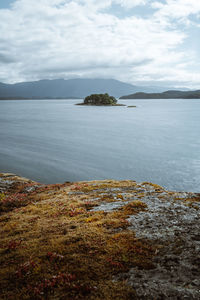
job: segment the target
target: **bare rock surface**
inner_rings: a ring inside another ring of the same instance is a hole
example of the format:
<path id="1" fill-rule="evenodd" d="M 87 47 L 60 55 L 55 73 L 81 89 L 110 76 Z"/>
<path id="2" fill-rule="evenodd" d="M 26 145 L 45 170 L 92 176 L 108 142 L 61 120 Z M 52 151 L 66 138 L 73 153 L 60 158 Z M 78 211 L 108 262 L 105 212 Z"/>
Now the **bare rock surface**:
<path id="1" fill-rule="evenodd" d="M 37 183 L 31 180 L 17 175 L 12 173 L 0 173 L 0 193 L 2 193 L 10 190 L 15 189 L 16 185 L 25 184 L 27 185 L 30 184 L 30 186 L 26 186 L 24 192 L 30 192 L 34 190 L 38 187 L 41 187 L 41 184 L 37 184 Z"/>
<path id="2" fill-rule="evenodd" d="M 137 291 L 138 296 L 144 299 L 200 299 L 200 219 L 199 202 L 195 203 L 195 208 L 184 205 L 184 200 L 190 195 L 180 193 L 178 196 L 180 200 L 176 200 L 163 194 L 162 198 L 148 195 L 142 199 L 148 206 L 148 211 L 140 213 L 129 218 L 131 224 L 130 228 L 135 231 L 137 236 L 143 238 L 147 238 L 151 240 L 155 240 L 161 247 L 154 260 L 155 265 L 155 269 L 146 271 L 134 269 L 130 270 L 128 278 L 128 283 L 134 286 Z"/>
<path id="3" fill-rule="evenodd" d="M 126 280 L 128 285 L 131 285 L 135 289 L 139 299 L 157 299 L 181 299 L 196 300 L 200 299 L 200 194 L 177 192 L 168 192 L 161 188 L 155 188 L 150 184 L 137 184 L 134 191 L 124 189 L 120 191 L 124 198 L 129 194 L 128 201 L 139 200 L 147 204 L 148 210 L 129 216 L 130 229 L 136 233 L 137 238 L 146 239 L 154 243 L 157 247 L 156 254 L 154 260 L 154 269 L 146 270 L 136 268 L 132 268 L 128 273 L 119 275 L 114 280 Z M 108 211 L 117 209 L 128 203 L 127 201 L 102 204 L 94 209 L 97 210 L 103 210 Z M 140 191 L 139 195 L 136 191 Z"/>

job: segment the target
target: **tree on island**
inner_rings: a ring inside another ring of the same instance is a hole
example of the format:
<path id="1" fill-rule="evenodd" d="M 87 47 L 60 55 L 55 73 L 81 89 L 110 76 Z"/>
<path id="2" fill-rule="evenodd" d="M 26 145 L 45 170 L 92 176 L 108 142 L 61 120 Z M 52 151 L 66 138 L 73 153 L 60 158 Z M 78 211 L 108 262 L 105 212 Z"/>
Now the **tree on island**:
<path id="1" fill-rule="evenodd" d="M 114 96 L 109 96 L 109 94 L 107 93 L 103 94 L 93 94 L 89 96 L 88 96 L 84 99 L 84 103 L 82 104 L 89 105 L 116 105 L 117 101 Z"/>

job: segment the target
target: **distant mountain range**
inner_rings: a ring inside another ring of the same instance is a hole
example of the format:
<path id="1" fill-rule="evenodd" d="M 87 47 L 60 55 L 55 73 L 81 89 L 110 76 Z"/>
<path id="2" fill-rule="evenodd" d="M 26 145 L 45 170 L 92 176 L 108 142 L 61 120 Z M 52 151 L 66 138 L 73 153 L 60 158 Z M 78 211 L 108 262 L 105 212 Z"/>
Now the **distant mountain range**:
<path id="1" fill-rule="evenodd" d="M 137 92 L 154 93 L 158 93 L 162 92 L 167 89 L 163 87 L 140 86 L 136 86 L 112 79 L 71 79 L 67 80 L 61 79 L 54 80 L 43 80 L 31 82 L 24 82 L 13 84 L 8 84 L 0 83 L 0 99 L 24 99 L 31 98 L 29 99 L 40 98 L 84 98 L 89 95 L 95 93 L 107 93 L 117 98 L 123 95 L 128 94 L 132 94 Z"/>
<path id="2" fill-rule="evenodd" d="M 120 97 L 120 99 L 200 99 L 200 90 L 192 91 L 184 91 L 170 90 L 165 92 L 159 93 L 148 93 L 140 92 L 132 94 L 125 96 Z"/>

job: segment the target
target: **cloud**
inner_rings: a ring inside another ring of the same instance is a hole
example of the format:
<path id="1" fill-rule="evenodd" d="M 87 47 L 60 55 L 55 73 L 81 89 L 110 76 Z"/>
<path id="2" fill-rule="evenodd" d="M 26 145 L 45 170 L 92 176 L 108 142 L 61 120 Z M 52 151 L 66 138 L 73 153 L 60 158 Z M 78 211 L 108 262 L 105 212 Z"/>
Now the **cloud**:
<path id="1" fill-rule="evenodd" d="M 167 16 L 168 7 L 154 2 L 157 11 L 148 18 L 141 16 L 131 16 L 120 19 L 111 12 L 106 9 L 115 4 L 121 5 L 122 9 L 146 4 L 150 1 L 140 0 L 86 0 L 42 0 L 38 1 L 32 0 L 19 0 L 14 2 L 11 9 L 0 10 L 0 20 L 1 36 L 6 37 L 0 41 L 0 59 L 3 63 L 0 69 L 0 81 L 12 82 L 50 78 L 91 77 L 110 77 L 133 83 L 139 81 L 165 80 L 169 77 L 177 79 L 182 73 L 181 80 L 187 82 L 190 74 L 195 74 L 190 70 L 192 62 L 189 55 L 180 48 L 187 36 L 179 27 L 169 28 L 168 22 L 163 22 L 161 16 Z M 192 81 L 197 84 L 200 76 L 196 76 Z M 172 5 L 174 1 L 166 1 L 167 5 Z"/>
<path id="2" fill-rule="evenodd" d="M 16 61 L 13 57 L 8 56 L 7 54 L 1 53 L 0 54 L 0 64 L 8 64 L 12 63 Z"/>
<path id="3" fill-rule="evenodd" d="M 140 5 L 144 5 L 150 0 L 100 0 L 102 1 L 96 0 L 77 0 L 76 2 L 80 4 L 82 4 L 93 9 L 97 11 L 111 7 L 112 4 L 117 4 L 126 9 L 135 7 Z"/>
<path id="4" fill-rule="evenodd" d="M 144 5 L 146 4 L 148 0 L 115 0 L 111 2 L 121 5 L 122 7 L 129 8 L 135 7 L 140 5 Z"/>
<path id="5" fill-rule="evenodd" d="M 166 2 L 165 3 L 157 2 L 153 2 L 151 7 L 159 9 L 157 13 L 161 18 L 165 17 L 173 19 L 180 19 L 184 21 L 186 21 L 187 18 L 192 15 L 198 15 L 200 12 L 200 2 L 196 0 L 166 0 Z"/>

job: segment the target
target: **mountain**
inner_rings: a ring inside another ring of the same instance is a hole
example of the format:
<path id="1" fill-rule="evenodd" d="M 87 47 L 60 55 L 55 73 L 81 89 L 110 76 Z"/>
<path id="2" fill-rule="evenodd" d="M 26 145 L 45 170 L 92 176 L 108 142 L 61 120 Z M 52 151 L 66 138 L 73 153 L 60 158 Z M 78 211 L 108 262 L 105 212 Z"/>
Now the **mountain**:
<path id="1" fill-rule="evenodd" d="M 160 87 L 154 87 L 136 86 L 116 80 L 112 79 L 71 79 L 67 80 L 61 79 L 54 80 L 43 80 L 31 82 L 24 82 L 13 84 L 8 84 L 0 83 L 0 99 L 7 98 L 83 98 L 90 94 L 101 93 L 107 93 L 115 97 L 119 97 L 125 94 L 132 94 L 138 92 L 144 92 L 148 93 L 155 92 L 161 92 L 167 89 Z"/>
<path id="2" fill-rule="evenodd" d="M 125 96 L 120 97 L 120 99 L 200 99 L 200 90 L 192 91 L 182 91 L 171 90 L 161 93 L 148 93 L 140 92 L 132 94 Z"/>

